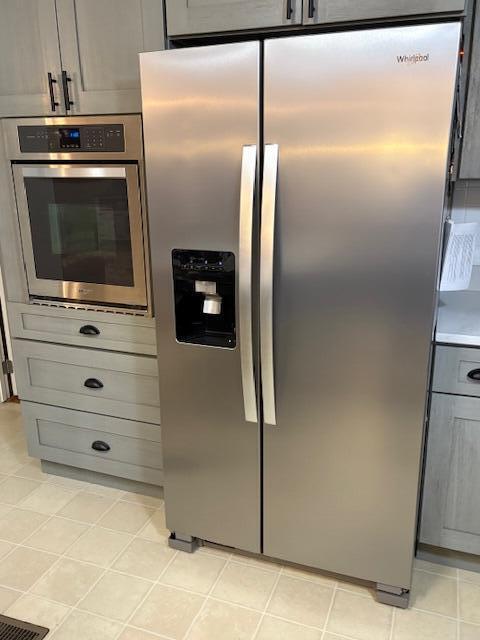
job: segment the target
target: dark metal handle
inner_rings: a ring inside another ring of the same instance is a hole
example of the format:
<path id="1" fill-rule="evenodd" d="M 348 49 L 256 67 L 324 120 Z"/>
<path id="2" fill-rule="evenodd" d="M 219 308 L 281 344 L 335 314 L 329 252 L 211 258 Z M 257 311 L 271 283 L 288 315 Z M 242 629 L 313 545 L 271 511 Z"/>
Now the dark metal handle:
<path id="1" fill-rule="evenodd" d="M 104 385 L 103 384 L 102 382 L 97 379 L 93 378 L 89 378 L 84 382 L 84 386 L 91 389 L 102 389 Z"/>
<path id="2" fill-rule="evenodd" d="M 101 452 L 108 452 L 111 448 L 109 444 L 103 441 L 94 441 L 91 446 L 94 450 Z"/>
<path id="3" fill-rule="evenodd" d="M 480 369 L 477 368 L 472 370 L 467 373 L 467 377 L 471 380 L 475 382 L 480 382 Z"/>
<path id="4" fill-rule="evenodd" d="M 54 113 L 56 111 L 56 107 L 59 106 L 59 103 L 55 101 L 54 90 L 53 83 L 57 84 L 57 80 L 53 78 L 52 72 L 48 72 L 48 77 L 49 93 L 51 105 L 51 109 Z"/>
<path id="5" fill-rule="evenodd" d="M 314 0 L 308 0 L 308 18 L 312 19 L 314 17 L 316 9 L 315 2 Z"/>
<path id="6" fill-rule="evenodd" d="M 96 336 L 100 335 L 100 330 L 96 327 L 92 325 L 84 325 L 79 329 L 79 333 L 83 335 L 92 336 Z"/>
<path id="7" fill-rule="evenodd" d="M 71 106 L 75 103 L 70 100 L 68 83 L 72 81 L 70 77 L 68 76 L 67 72 L 63 70 L 62 73 L 62 83 L 64 98 L 65 107 L 66 111 L 71 110 Z"/>
<path id="8" fill-rule="evenodd" d="M 293 13 L 293 0 L 287 0 L 286 13 L 286 18 L 287 20 L 291 20 Z"/>

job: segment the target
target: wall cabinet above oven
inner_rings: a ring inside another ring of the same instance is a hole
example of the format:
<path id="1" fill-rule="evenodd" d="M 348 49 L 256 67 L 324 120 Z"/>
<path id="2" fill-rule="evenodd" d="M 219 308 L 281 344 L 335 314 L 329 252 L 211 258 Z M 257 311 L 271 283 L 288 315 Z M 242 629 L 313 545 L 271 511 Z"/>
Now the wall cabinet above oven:
<path id="1" fill-rule="evenodd" d="M 164 49 L 163 9 L 161 0 L 14 0 L 0 0 L 0 117 L 15 116 L 55 115 L 140 112 L 141 104 L 138 52 Z"/>

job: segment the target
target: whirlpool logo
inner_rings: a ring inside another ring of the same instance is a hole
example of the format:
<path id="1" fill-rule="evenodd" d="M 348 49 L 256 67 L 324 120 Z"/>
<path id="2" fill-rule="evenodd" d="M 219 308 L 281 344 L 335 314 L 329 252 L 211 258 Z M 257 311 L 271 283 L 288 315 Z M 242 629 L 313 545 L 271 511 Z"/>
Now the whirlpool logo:
<path id="1" fill-rule="evenodd" d="M 430 53 L 423 54 L 419 53 L 408 55 L 397 55 L 397 63 L 402 64 L 412 65 L 424 62 L 429 62 Z"/>

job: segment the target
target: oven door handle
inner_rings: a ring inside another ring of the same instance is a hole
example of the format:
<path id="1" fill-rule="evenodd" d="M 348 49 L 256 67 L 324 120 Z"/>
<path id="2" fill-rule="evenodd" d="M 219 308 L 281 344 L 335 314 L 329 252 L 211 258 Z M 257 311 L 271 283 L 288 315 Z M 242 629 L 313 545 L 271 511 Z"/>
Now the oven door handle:
<path id="1" fill-rule="evenodd" d="M 126 179 L 126 167 L 104 167 L 100 166 L 90 167 L 76 167 L 59 165 L 57 166 L 40 166 L 36 167 L 32 166 L 22 167 L 22 177 L 45 178 L 109 178 Z"/>

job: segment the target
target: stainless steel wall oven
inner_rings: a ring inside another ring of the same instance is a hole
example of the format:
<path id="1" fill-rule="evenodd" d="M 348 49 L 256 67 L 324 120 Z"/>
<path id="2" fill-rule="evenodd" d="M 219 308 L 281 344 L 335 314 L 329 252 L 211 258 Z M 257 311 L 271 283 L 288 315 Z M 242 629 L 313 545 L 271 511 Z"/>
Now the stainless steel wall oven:
<path id="1" fill-rule="evenodd" d="M 117 116 L 19 119 L 6 122 L 5 127 L 7 149 L 12 165 L 20 232 L 29 293 L 32 302 L 68 303 L 83 306 L 102 306 L 147 313 L 150 309 L 148 249 L 143 187 L 143 154 L 141 117 L 131 116 Z"/>

